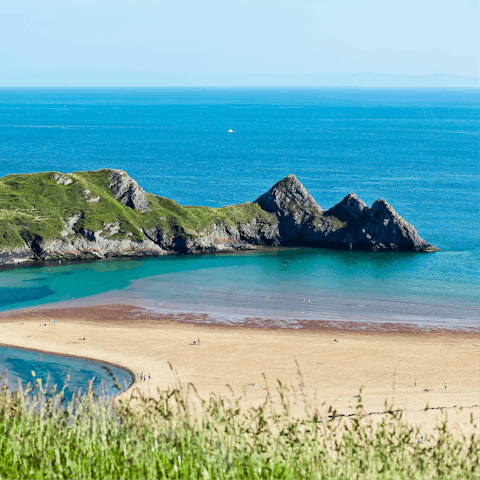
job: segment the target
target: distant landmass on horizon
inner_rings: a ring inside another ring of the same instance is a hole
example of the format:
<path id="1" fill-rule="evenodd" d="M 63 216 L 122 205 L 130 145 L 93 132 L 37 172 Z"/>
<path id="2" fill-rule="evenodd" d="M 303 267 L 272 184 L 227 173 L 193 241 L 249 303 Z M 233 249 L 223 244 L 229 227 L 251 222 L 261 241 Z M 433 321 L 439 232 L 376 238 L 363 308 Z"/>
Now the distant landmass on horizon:
<path id="1" fill-rule="evenodd" d="M 416 75 L 396 75 L 366 72 L 350 73 L 324 73 L 301 75 L 227 73 L 221 74 L 160 72 L 110 69 L 86 70 L 49 70 L 41 71 L 33 69 L 29 70 L 3 72 L 0 76 L 0 87 L 36 87 L 59 86 L 86 87 L 90 86 L 109 87 L 133 86 L 156 87 L 208 86 L 215 87 L 369 87 L 479 87 L 479 77 L 448 74 Z"/>

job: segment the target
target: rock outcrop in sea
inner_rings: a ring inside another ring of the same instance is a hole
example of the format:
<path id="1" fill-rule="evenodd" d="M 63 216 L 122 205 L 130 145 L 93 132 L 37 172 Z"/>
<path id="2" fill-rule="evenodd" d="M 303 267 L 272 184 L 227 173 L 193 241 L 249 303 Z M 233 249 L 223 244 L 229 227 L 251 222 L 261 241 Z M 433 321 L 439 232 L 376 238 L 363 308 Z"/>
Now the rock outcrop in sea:
<path id="1" fill-rule="evenodd" d="M 39 261 L 70 259 L 90 259 L 121 256 L 154 256 L 179 253 L 186 254 L 226 252 L 255 249 L 261 246 L 305 246 L 347 250 L 406 252 L 433 252 L 439 250 L 420 237 L 414 227 L 403 219 L 386 201 L 379 199 L 370 208 L 352 192 L 338 204 L 324 211 L 294 175 L 288 175 L 255 201 L 215 209 L 207 207 L 184 207 L 169 199 L 147 193 L 125 171 L 113 169 L 95 171 L 61 174 L 57 172 L 23 175 L 10 175 L 0 179 L 0 265 Z"/>
<path id="2" fill-rule="evenodd" d="M 279 220 L 279 231 L 282 245 L 290 245 L 307 246 L 354 250 L 377 251 L 429 252 L 438 250 L 420 237 L 414 227 L 403 219 L 386 201 L 379 199 L 370 208 L 353 193 L 346 196 L 340 203 L 324 212 L 294 175 L 289 175 L 256 200 L 262 209 L 275 213 Z"/>

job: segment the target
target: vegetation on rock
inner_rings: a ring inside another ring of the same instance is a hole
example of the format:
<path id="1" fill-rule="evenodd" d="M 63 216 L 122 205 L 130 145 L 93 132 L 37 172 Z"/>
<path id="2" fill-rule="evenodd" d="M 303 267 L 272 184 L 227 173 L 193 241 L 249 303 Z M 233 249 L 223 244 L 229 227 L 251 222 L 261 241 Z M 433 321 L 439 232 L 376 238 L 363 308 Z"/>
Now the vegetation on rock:
<path id="1" fill-rule="evenodd" d="M 252 249 L 259 245 L 305 245 L 330 248 L 393 251 L 435 251 L 433 247 L 419 237 L 415 229 L 401 218 L 389 204 L 377 200 L 371 210 L 350 194 L 341 204 L 327 211 L 322 210 L 294 175 L 289 175 L 254 202 L 215 208 L 179 205 L 175 201 L 147 193 L 122 170 L 104 169 L 103 170 L 63 174 L 56 172 L 16 175 L 9 175 L 0 179 L 0 264 L 67 258 L 102 258 L 106 256 L 159 255 L 170 253 L 208 253 Z"/>

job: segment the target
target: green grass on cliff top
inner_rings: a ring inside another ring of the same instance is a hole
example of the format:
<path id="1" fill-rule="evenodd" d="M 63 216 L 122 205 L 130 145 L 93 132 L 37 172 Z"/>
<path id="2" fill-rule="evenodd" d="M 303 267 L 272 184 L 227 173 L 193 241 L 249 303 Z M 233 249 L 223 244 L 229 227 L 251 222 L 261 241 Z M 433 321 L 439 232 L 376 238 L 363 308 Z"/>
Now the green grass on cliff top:
<path id="1" fill-rule="evenodd" d="M 256 204 L 248 203 L 217 208 L 189 206 L 182 206 L 171 200 L 147 193 L 150 210 L 142 213 L 125 206 L 116 200 L 109 188 L 109 170 L 100 170 L 95 172 L 77 172 L 64 175 L 74 181 L 69 185 L 57 184 L 53 177 L 56 172 L 48 172 L 31 174 L 9 175 L 0 179 L 0 248 L 10 248 L 22 246 L 32 239 L 48 239 L 63 238 L 60 232 L 65 229 L 64 222 L 70 217 L 81 213 L 81 217 L 76 223 L 74 228 L 77 234 L 83 229 L 95 232 L 104 229 L 104 224 L 119 222 L 121 232 L 109 238 L 128 238 L 139 241 L 145 239 L 139 228 L 161 227 L 169 237 L 173 237 L 174 233 L 187 236 L 206 231 L 214 224 L 238 225 L 257 219 L 260 222 L 277 223 L 275 215 L 265 212 Z M 89 190 L 88 198 L 101 197 L 98 203 L 87 202 L 84 191 Z M 70 240 L 75 235 L 69 235 Z"/>

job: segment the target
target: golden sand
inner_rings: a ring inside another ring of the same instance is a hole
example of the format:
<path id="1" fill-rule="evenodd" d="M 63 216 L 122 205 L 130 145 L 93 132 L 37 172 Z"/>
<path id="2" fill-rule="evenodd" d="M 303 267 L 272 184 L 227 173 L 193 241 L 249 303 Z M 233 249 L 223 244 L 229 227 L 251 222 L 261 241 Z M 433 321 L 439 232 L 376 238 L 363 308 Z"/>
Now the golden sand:
<path id="1" fill-rule="evenodd" d="M 265 373 L 270 389 L 275 389 L 277 379 L 298 393 L 302 382 L 310 403 L 324 412 L 327 405 L 333 405 L 339 413 L 352 414 L 355 408 L 359 391 L 363 388 L 364 407 L 367 412 L 383 412 L 386 401 L 396 409 L 402 409 L 408 421 L 429 432 L 446 413 L 450 426 L 460 433 L 479 432 L 480 417 L 480 334 L 473 333 L 409 330 L 389 332 L 353 331 L 324 329 L 313 331 L 208 326 L 192 322 L 190 317 L 178 315 L 173 322 L 165 316 L 155 318 L 147 312 L 120 305 L 87 308 L 19 311 L 0 318 L 0 343 L 69 355 L 77 355 L 110 362 L 152 376 L 148 381 L 137 381 L 134 385 L 146 394 L 155 395 L 157 388 L 166 389 L 179 381 L 184 385 L 192 381 L 201 397 L 207 398 L 210 393 L 241 396 L 243 404 L 256 404 L 266 397 Z M 301 416 L 304 408 L 301 395 L 297 395 L 297 404 L 292 406 L 294 414 Z M 131 395 L 132 387 L 121 395 Z M 56 326 L 51 325 L 51 318 L 56 318 Z M 427 404 L 434 409 L 424 411 Z"/>

